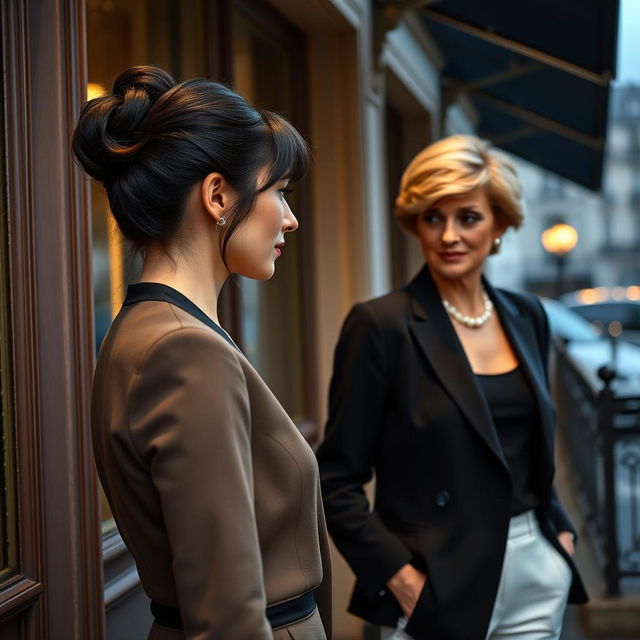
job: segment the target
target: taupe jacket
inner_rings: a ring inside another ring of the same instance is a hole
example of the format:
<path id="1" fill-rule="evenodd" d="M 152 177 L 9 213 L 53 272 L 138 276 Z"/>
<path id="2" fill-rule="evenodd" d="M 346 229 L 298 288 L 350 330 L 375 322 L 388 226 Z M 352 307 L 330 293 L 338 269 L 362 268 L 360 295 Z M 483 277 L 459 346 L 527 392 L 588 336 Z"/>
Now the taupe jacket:
<path id="1" fill-rule="evenodd" d="M 321 640 L 330 636 L 330 566 L 315 456 L 275 397 L 245 357 L 199 309 L 175 290 L 154 283 L 139 283 L 132 287 L 101 348 L 94 379 L 92 403 L 92 427 L 95 456 L 99 474 L 122 537 L 136 562 L 144 590 L 153 601 L 180 608 L 184 632 L 153 625 L 149 639 L 228 640 L 296 639 Z M 319 612 L 287 628 L 272 631 L 265 614 L 265 606 L 288 600 L 315 588 Z"/>

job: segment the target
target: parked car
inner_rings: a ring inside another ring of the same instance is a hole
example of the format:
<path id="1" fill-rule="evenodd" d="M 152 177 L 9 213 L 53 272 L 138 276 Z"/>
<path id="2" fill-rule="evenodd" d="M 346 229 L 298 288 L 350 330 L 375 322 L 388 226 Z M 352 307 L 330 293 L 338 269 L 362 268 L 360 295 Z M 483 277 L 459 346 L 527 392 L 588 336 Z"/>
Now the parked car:
<path id="1" fill-rule="evenodd" d="M 541 300 L 549 319 L 552 335 L 563 342 L 563 347 L 583 376 L 594 389 L 601 389 L 604 383 L 597 373 L 604 364 L 616 372 L 612 385 L 618 397 L 640 397 L 640 346 L 629 342 L 623 338 L 614 338 L 599 332 L 583 317 L 557 300 L 543 298 Z"/>
<path id="2" fill-rule="evenodd" d="M 560 338 L 564 341 L 571 341 L 575 340 L 584 341 L 600 340 L 600 333 L 589 322 L 579 315 L 569 309 L 566 305 L 559 301 L 547 298 L 540 298 L 548 317 L 551 331 L 555 338 Z"/>
<path id="3" fill-rule="evenodd" d="M 579 290 L 562 296 L 562 300 L 571 309 L 588 321 L 600 325 L 606 333 L 611 324 L 616 322 L 620 323 L 621 336 L 625 339 L 636 344 L 640 345 L 640 286 L 632 286 L 624 287 L 618 286 L 616 287 L 599 287 Z"/>

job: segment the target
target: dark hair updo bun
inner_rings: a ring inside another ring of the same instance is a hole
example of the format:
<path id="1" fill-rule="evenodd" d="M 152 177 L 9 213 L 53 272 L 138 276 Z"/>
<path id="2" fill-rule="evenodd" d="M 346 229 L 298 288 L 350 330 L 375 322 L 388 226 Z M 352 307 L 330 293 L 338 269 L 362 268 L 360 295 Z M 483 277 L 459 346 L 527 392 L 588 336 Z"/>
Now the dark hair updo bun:
<path id="1" fill-rule="evenodd" d="M 152 66 L 137 66 L 122 72 L 114 82 L 112 94 L 94 99 L 84 104 L 73 136 L 72 151 L 87 173 L 105 186 L 113 214 L 123 235 L 142 252 L 150 241 L 166 242 L 179 226 L 186 200 L 192 187 L 210 173 L 219 172 L 239 195 L 220 236 L 223 260 L 230 237 L 248 215 L 258 194 L 283 178 L 297 180 L 307 172 L 309 157 L 308 146 L 296 129 L 281 116 L 267 111 L 256 110 L 244 99 L 223 85 L 204 79 L 194 79 L 178 84 L 164 71 Z M 263 167 L 267 169 L 266 180 L 258 186 L 258 174 Z"/>
<path id="2" fill-rule="evenodd" d="M 89 175 L 106 184 L 120 172 L 126 170 L 127 165 L 144 143 L 145 137 L 141 125 L 158 98 L 175 85 L 173 79 L 165 72 L 155 67 L 132 67 L 120 75 L 115 81 L 111 95 L 96 98 L 87 102 L 83 107 L 73 139 L 73 151 Z"/>

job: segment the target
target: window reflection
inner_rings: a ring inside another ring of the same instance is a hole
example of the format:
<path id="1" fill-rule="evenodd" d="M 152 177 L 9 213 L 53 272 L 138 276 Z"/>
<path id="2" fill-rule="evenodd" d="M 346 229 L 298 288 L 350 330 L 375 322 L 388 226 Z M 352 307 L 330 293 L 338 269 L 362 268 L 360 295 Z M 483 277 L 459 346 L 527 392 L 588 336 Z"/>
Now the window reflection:
<path id="1" fill-rule="evenodd" d="M 300 230 L 286 236 L 286 246 L 282 256 L 277 261 L 275 274 L 270 281 L 258 282 L 244 278 L 237 279 L 242 301 L 242 346 L 247 356 L 261 374 L 291 417 L 299 425 L 309 419 L 305 398 L 305 373 L 303 347 L 303 302 L 301 293 L 303 272 Z M 235 11 L 233 23 L 233 79 L 234 89 L 254 104 L 282 114 L 295 122 L 295 92 L 303 89 L 295 84 L 294 62 L 292 52 L 266 30 L 240 11 Z M 300 199 L 294 191 L 287 199 L 301 226 L 311 224 L 303 211 L 299 210 Z"/>

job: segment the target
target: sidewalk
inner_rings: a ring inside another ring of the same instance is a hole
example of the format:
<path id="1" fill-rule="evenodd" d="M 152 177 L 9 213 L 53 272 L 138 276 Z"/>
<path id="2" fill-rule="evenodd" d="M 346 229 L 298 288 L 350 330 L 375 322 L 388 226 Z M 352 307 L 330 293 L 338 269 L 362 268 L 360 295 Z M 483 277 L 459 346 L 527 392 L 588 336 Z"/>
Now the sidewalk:
<path id="1" fill-rule="evenodd" d="M 586 635 L 583 629 L 580 621 L 581 617 L 581 612 L 579 607 L 569 606 L 566 612 L 563 631 L 559 640 L 590 640 L 595 636 Z M 600 635 L 596 637 L 600 640 L 630 640 L 630 636 L 623 637 L 619 636 L 602 636 Z"/>
<path id="2" fill-rule="evenodd" d="M 586 637 L 583 633 L 579 624 L 579 609 L 575 607 L 570 606 L 567 610 L 564 623 L 563 631 L 560 640 L 586 640 Z"/>

